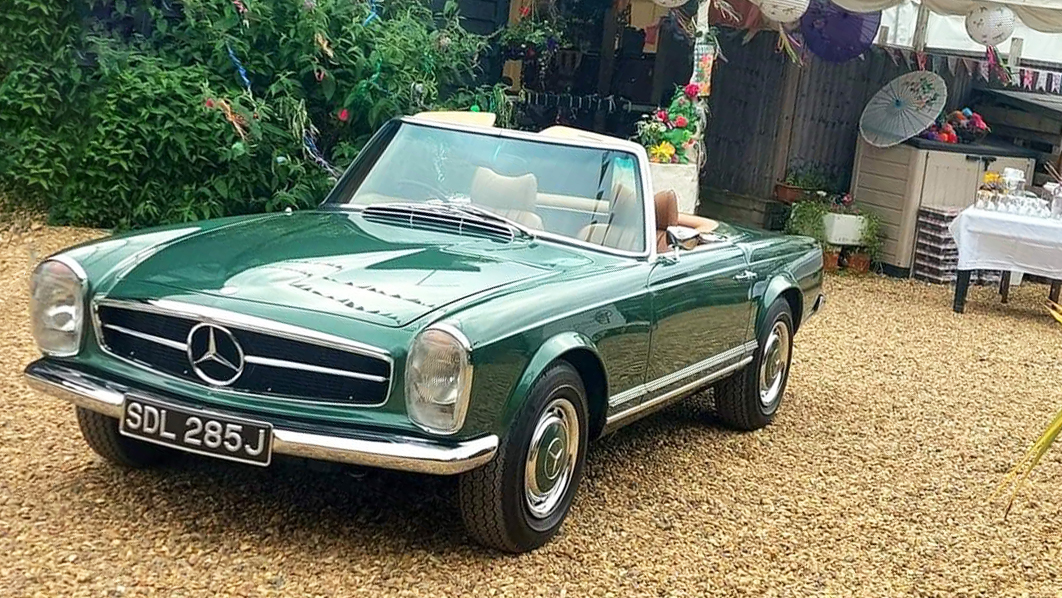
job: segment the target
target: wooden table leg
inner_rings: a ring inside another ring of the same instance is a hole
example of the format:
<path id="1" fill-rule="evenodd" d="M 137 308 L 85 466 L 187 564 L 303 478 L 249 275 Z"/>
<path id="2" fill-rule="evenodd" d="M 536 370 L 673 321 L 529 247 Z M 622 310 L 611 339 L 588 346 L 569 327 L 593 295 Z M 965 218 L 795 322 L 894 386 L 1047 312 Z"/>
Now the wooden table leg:
<path id="1" fill-rule="evenodd" d="M 1062 294 L 1062 280 L 1053 280 L 1050 287 L 1049 298 L 1052 302 L 1058 303 L 1060 298 L 1060 294 Z"/>
<path id="2" fill-rule="evenodd" d="M 957 275 L 954 299 L 953 310 L 957 313 L 964 313 L 966 297 L 970 281 L 971 274 L 971 270 L 958 270 Z"/>
<path id="3" fill-rule="evenodd" d="M 1003 271 L 1000 280 L 1000 293 L 1002 297 L 1001 302 L 1005 304 L 1009 302 L 1009 294 L 1011 278 L 1011 271 Z"/>

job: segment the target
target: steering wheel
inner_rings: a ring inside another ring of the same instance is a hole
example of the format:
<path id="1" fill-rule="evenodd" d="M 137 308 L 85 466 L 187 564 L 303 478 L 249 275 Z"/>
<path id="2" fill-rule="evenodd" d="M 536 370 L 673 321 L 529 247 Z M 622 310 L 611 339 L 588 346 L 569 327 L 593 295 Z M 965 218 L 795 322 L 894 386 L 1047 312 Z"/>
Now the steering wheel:
<path id="1" fill-rule="evenodd" d="M 395 190 L 396 194 L 411 200 L 417 199 L 421 200 L 436 199 L 441 199 L 445 198 L 447 194 L 441 189 L 431 184 L 416 180 L 410 179 L 403 179 L 395 182 Z M 400 192 L 403 187 L 412 190 L 417 190 L 410 194 Z"/>

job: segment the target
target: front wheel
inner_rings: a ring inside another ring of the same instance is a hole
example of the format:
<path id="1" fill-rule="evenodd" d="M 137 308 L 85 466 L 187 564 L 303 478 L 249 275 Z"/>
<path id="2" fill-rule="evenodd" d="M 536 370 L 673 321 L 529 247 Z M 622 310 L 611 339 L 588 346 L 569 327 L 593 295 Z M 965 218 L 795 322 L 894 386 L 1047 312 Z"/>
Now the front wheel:
<path id="1" fill-rule="evenodd" d="M 588 442 L 588 409 L 585 389 L 581 378 L 570 364 L 559 360 L 549 367 L 532 386 L 525 404 L 493 461 L 482 467 L 461 475 L 459 482 L 459 498 L 462 517 L 469 533 L 479 544 L 514 553 L 529 551 L 543 545 L 556 534 L 568 513 L 582 474 Z"/>
<path id="2" fill-rule="evenodd" d="M 717 416 L 727 425 L 736 429 L 748 431 L 763 428 L 771 422 L 781 403 L 788 378 L 792 355 L 793 331 L 793 316 L 787 301 L 779 297 L 768 309 L 761 332 L 758 336 L 758 347 L 752 363 L 717 384 L 715 392 Z"/>
<path id="3" fill-rule="evenodd" d="M 88 445 L 99 455 L 111 463 L 134 469 L 146 468 L 163 463 L 172 455 L 172 451 L 160 446 L 154 445 L 121 435 L 119 431 L 119 420 L 77 406 L 76 411 L 77 418 L 82 435 Z"/>

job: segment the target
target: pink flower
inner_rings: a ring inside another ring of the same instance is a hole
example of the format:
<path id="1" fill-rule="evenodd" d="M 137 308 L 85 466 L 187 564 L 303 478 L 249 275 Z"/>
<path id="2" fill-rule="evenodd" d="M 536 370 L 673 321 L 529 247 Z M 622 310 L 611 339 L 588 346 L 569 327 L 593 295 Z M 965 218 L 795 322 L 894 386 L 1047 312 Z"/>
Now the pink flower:
<path id="1" fill-rule="evenodd" d="M 685 95 L 691 99 L 697 97 L 700 91 L 700 86 L 695 83 L 690 83 L 684 87 L 684 91 Z"/>
<path id="2" fill-rule="evenodd" d="M 205 102 L 205 106 L 208 108 L 212 108 L 216 105 L 215 104 L 214 100 L 210 98 L 207 98 Z"/>
<path id="3" fill-rule="evenodd" d="M 350 116 L 349 111 L 345 108 L 338 111 L 337 117 L 340 121 L 345 122 L 349 121 Z"/>
<path id="4" fill-rule="evenodd" d="M 684 128 L 688 125 L 688 121 L 685 117 L 680 115 L 675 119 L 674 123 L 677 128 Z"/>
<path id="5" fill-rule="evenodd" d="M 659 110 L 656 115 L 658 120 L 665 123 L 669 123 L 668 113 L 664 110 Z"/>
<path id="6" fill-rule="evenodd" d="M 527 17 L 530 13 L 530 8 L 531 7 L 525 6 L 520 9 L 520 15 L 523 17 Z"/>

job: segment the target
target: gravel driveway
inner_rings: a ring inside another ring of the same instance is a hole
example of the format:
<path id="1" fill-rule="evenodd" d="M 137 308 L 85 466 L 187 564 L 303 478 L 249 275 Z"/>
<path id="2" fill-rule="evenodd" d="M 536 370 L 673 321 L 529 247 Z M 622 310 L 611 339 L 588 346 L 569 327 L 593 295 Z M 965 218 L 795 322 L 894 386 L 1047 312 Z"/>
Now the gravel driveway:
<path id="1" fill-rule="evenodd" d="M 680 405 L 623 430 L 591 447 L 587 474 L 568 522 L 557 539 L 536 553 L 515 557 L 490 554 L 465 539 L 451 495 L 452 481 L 391 473 L 355 476 L 290 464 L 263 470 L 189 458 L 159 472 L 128 472 L 103 464 L 80 440 L 71 407 L 29 390 L 20 379 L 21 368 L 36 356 L 26 320 L 26 278 L 35 259 L 94 233 L 59 229 L 42 229 L 0 242 L 0 356 L 0 596 L 481 596 L 895 596 L 1057 596 L 1062 588 L 1062 469 L 1054 452 L 1037 472 L 1006 522 L 1001 502 L 987 500 L 1000 479 L 1062 403 L 1062 330 L 1041 308 L 1045 287 L 1025 285 L 1012 291 L 1012 304 L 1001 307 L 992 288 L 974 288 L 964 317 L 951 313 L 949 289 L 877 277 L 829 279 L 827 310 L 798 333 L 790 387 L 777 423 L 758 433 L 736 434 L 705 422 L 695 405 Z"/>

